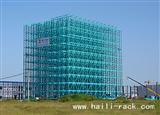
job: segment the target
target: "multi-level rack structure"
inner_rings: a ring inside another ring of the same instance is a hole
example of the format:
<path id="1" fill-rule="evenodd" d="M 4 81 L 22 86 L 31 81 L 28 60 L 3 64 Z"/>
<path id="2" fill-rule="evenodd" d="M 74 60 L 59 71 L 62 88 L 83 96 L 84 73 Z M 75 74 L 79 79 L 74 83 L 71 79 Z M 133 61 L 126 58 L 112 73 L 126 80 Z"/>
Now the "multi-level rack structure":
<path id="1" fill-rule="evenodd" d="M 121 31 L 116 28 L 116 27 L 95 22 L 80 18 L 75 16 L 69 15 L 65 15 L 63 16 L 57 17 L 45 22 L 33 24 L 29 26 L 27 24 L 24 28 L 24 71 L 25 93 L 25 97 L 40 97 L 49 99 L 58 98 L 64 95 L 69 94 L 83 93 L 95 96 L 99 98 L 105 98 L 116 97 L 121 94 L 122 78 L 122 68 Z"/>

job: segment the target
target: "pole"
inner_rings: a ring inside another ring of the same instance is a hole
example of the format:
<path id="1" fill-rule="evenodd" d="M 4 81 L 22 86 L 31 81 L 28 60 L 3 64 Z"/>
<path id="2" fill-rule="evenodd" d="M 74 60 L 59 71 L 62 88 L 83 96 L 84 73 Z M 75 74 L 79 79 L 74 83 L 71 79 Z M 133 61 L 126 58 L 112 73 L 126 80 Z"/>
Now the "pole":
<path id="1" fill-rule="evenodd" d="M 28 83 L 28 102 L 29 100 L 29 93 L 30 95 L 29 88 L 29 83 L 30 77 L 28 75 L 28 81 L 27 79 Z"/>
<path id="2" fill-rule="evenodd" d="M 126 86 L 122 86 L 122 96 L 125 96 L 124 91 L 124 87 Z"/>
<path id="3" fill-rule="evenodd" d="M 148 89 L 147 83 L 146 86 L 146 97 L 148 97 L 148 92 L 147 87 Z"/>
<path id="4" fill-rule="evenodd" d="M 132 97 L 132 88 L 133 87 L 129 86 L 130 92 L 130 100 Z"/>

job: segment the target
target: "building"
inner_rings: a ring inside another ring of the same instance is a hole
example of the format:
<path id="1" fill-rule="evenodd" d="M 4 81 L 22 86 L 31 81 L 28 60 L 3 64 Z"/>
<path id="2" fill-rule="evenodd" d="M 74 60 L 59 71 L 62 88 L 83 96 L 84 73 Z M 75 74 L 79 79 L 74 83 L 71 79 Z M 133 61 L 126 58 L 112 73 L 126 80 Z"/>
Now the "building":
<path id="1" fill-rule="evenodd" d="M 138 86 L 137 89 L 137 93 L 138 97 L 145 97 L 158 96 L 153 93 L 149 91 L 145 88 L 142 86 Z M 157 84 L 159 83 L 151 85 L 146 85 L 146 87 L 151 89 L 158 93 L 159 95 L 160 93 L 160 85 Z"/>
<path id="2" fill-rule="evenodd" d="M 69 94 L 75 94 L 80 93 L 87 94 L 95 96 L 99 98 L 114 98 L 121 95 L 122 77 L 122 68 L 121 31 L 113 26 L 107 25 L 100 23 L 91 21 L 74 16 L 70 15 L 63 15 L 41 23 L 37 23 L 30 25 L 26 25 L 24 28 L 24 72 L 25 92 L 25 98 L 30 97 L 32 98 L 39 97 L 47 99 L 56 99 L 64 95 Z"/>
<path id="3" fill-rule="evenodd" d="M 138 87 L 140 86 L 128 86 L 124 85 L 123 87 L 122 85 L 122 95 L 125 97 L 130 98 L 134 98 L 138 97 Z"/>
<path id="4" fill-rule="evenodd" d="M 0 99 L 23 99 L 23 82 L 19 82 L 9 81 L 0 81 Z"/>
<path id="5" fill-rule="evenodd" d="M 138 98 L 136 97 L 140 98 L 151 97 L 155 97 L 153 96 L 157 97 L 157 95 L 152 92 L 148 90 L 143 86 L 137 85 L 139 86 L 122 86 L 122 92 L 123 96 L 130 98 Z M 145 86 L 148 88 L 149 88 L 154 91 L 158 94 L 160 94 L 160 85 L 158 85 L 158 81 L 156 84 L 148 85 Z"/>

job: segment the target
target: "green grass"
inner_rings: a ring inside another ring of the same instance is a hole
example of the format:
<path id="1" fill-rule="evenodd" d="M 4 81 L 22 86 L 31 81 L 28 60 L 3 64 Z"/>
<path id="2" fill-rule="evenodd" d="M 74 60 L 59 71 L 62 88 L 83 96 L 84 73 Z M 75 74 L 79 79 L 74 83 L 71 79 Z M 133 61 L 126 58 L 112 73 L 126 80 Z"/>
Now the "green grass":
<path id="1" fill-rule="evenodd" d="M 88 101 L 99 100 L 95 97 L 90 95 L 82 94 L 69 94 L 71 95 L 66 95 L 60 98 L 59 101 L 61 102 L 65 102 L 78 101 Z"/>
<path id="2" fill-rule="evenodd" d="M 85 101 L 71 101 L 64 102 L 49 100 L 38 101 L 36 102 L 31 101 L 29 102 L 25 101 L 21 102 L 16 100 L 10 100 L 6 101 L 1 101 L 0 104 L 0 115 L 160 115 L 160 101 L 155 101 L 137 100 L 120 101 L 114 100 L 103 100 Z M 147 110 L 138 109 L 134 110 L 116 109 L 92 109 L 90 108 L 91 104 L 100 105 L 103 103 L 104 104 L 108 103 L 109 104 L 114 103 L 112 104 L 117 104 L 121 105 L 134 103 L 137 107 L 139 107 L 144 104 L 145 105 L 155 105 L 155 109 Z M 84 110 L 75 110 L 73 109 L 73 105 L 87 105 L 88 109 Z"/>

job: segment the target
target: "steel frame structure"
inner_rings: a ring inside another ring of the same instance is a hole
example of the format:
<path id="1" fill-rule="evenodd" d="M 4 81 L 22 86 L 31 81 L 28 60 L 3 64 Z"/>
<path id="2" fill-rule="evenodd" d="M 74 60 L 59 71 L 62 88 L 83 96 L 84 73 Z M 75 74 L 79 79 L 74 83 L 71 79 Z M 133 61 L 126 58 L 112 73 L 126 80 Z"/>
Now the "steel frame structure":
<path id="1" fill-rule="evenodd" d="M 122 88 L 121 90 L 122 83 L 122 60 L 121 37 L 121 31 L 113 26 L 91 21 L 74 16 L 70 15 L 64 15 L 52 19 L 43 23 L 38 23 L 24 26 L 24 67 L 25 97 L 40 97 L 48 99 L 56 99 L 64 95 L 69 94 L 83 93 L 95 96 L 99 98 L 114 98 L 122 94 Z"/>

